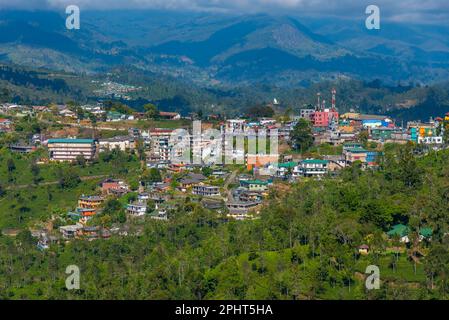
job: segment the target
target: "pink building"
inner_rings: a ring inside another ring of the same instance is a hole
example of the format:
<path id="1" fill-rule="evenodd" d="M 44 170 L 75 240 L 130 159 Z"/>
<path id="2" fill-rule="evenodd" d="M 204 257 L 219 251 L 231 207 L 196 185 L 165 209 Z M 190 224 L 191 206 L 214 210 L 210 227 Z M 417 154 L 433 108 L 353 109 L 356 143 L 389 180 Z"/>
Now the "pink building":
<path id="1" fill-rule="evenodd" d="M 314 126 L 317 127 L 328 127 L 330 123 L 331 119 L 335 119 L 338 121 L 339 116 L 338 112 L 333 110 L 326 109 L 323 111 L 315 111 L 312 116 L 312 121 Z"/>

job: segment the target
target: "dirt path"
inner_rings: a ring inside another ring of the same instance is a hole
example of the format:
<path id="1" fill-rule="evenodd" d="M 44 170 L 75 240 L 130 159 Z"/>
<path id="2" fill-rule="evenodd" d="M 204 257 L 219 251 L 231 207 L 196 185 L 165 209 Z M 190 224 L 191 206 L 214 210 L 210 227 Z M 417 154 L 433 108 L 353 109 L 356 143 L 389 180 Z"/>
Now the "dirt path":
<path id="1" fill-rule="evenodd" d="M 26 184 L 13 186 L 9 186 L 4 189 L 6 190 L 10 190 L 23 189 L 31 187 L 39 187 L 43 186 L 54 185 L 59 183 L 59 181 L 51 181 L 49 182 L 43 182 L 36 185 L 37 184 Z M 103 178 L 107 177 L 109 175 L 100 175 L 96 176 L 86 176 L 80 177 L 81 181 L 85 181 Z"/>

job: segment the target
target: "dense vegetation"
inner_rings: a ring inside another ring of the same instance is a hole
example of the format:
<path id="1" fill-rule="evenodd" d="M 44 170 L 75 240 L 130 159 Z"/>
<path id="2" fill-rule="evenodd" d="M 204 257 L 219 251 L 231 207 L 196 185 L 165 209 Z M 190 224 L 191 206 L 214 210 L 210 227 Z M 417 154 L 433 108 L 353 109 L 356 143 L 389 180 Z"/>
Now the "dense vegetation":
<path id="1" fill-rule="evenodd" d="M 449 264 L 448 239 L 444 235 L 448 227 L 449 151 L 435 152 L 416 159 L 412 145 L 399 148 L 387 148 L 379 171 L 362 171 L 358 164 L 344 170 L 339 177 L 320 180 L 302 180 L 291 186 L 280 186 L 271 193 L 269 202 L 262 211 L 260 219 L 241 222 L 227 220 L 194 204 L 189 213 L 180 205 L 167 222 L 148 220 L 133 226 L 144 230 L 139 236 L 113 237 L 109 240 L 79 241 L 56 245 L 46 252 L 40 252 L 26 230 L 14 238 L 0 237 L 0 297 L 8 299 L 28 298 L 127 299 L 302 299 L 321 298 L 390 299 L 447 298 L 449 293 L 447 271 Z M 365 291 L 363 275 L 366 267 L 372 264 L 380 266 L 381 290 Z M 404 223 L 410 227 L 410 244 L 406 247 L 395 239 L 388 239 L 385 233 L 395 223 Z M 72 291 L 65 290 L 65 268 L 73 263 L 81 269 L 81 289 Z M 417 241 L 417 229 L 427 225 L 433 229 L 432 241 Z M 360 256 L 355 249 L 362 244 L 370 245 L 370 255 Z"/>
<path id="2" fill-rule="evenodd" d="M 282 103 L 277 108 L 278 114 L 288 111 L 292 115 L 296 115 L 299 108 L 315 106 L 317 92 L 321 92 L 323 99 L 329 102 L 332 88 L 337 89 L 337 107 L 340 112 L 346 112 L 352 109 L 359 112 L 385 114 L 391 115 L 399 121 L 420 120 L 426 121 L 431 117 L 441 116 L 449 110 L 448 83 L 425 86 L 415 83 L 399 83 L 395 86 L 387 85 L 378 80 L 368 82 L 355 80 L 322 81 L 322 82 L 285 88 L 264 84 L 244 85 L 237 87 L 216 85 L 205 87 L 167 76 L 162 76 L 130 67 L 122 67 L 114 69 L 107 75 L 100 74 L 95 76 L 76 75 L 63 73 L 56 74 L 43 70 L 35 71 L 19 67 L 2 66 L 0 70 L 0 102 L 11 102 L 33 104 L 68 103 L 75 100 L 81 103 L 96 103 L 98 99 L 109 100 L 95 95 L 93 90 L 98 89 L 92 82 L 99 83 L 110 81 L 137 86 L 143 89 L 131 94 L 131 100 L 119 101 L 137 111 L 144 111 L 143 105 L 151 102 L 161 111 L 175 111 L 186 115 L 191 112 L 197 112 L 233 116 L 246 114 L 251 117 L 262 116 L 273 116 L 273 111 L 265 105 L 276 98 Z M 116 100 L 107 105 L 110 109 L 128 113 L 132 111 L 128 108 L 113 108 L 119 105 Z"/>
<path id="3" fill-rule="evenodd" d="M 81 162 L 70 164 L 59 163 L 37 164 L 39 157 L 45 156 L 45 151 L 41 150 L 28 155 L 22 155 L 12 154 L 4 149 L 0 149 L 0 209 L 0 228 L 26 228 L 37 221 L 49 219 L 53 215 L 57 215 L 75 209 L 77 198 L 82 194 L 89 194 L 98 188 L 99 182 L 107 177 L 126 177 L 133 185 L 137 185 L 140 165 L 136 155 L 129 155 L 116 151 L 102 153 L 98 161 L 88 165 Z"/>

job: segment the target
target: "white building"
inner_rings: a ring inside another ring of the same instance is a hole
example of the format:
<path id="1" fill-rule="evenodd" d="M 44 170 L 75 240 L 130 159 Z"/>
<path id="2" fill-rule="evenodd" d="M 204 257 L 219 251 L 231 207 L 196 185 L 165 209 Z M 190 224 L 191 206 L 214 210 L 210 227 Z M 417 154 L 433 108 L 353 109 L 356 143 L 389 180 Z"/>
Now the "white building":
<path id="1" fill-rule="evenodd" d="M 134 138 L 133 138 L 127 136 L 123 137 L 116 137 L 104 139 L 100 139 L 99 142 L 99 151 L 102 152 L 106 151 L 110 151 L 117 148 L 122 151 L 130 150 L 135 149 L 135 143 Z"/>
<path id="2" fill-rule="evenodd" d="M 327 160 L 313 159 L 307 159 L 302 161 L 301 161 L 298 166 L 294 167 L 292 175 L 294 177 L 313 177 L 322 176 L 328 173 L 328 165 L 329 161 Z"/>
<path id="3" fill-rule="evenodd" d="M 74 161 L 77 157 L 82 156 L 86 160 L 91 160 L 95 158 L 97 148 L 96 141 L 92 139 L 48 139 L 48 147 L 50 160 L 57 161 Z"/>
<path id="4" fill-rule="evenodd" d="M 140 202 L 135 202 L 127 205 L 127 213 L 132 216 L 136 217 L 143 216 L 146 214 L 147 210 L 147 206 L 146 202 L 142 201 L 138 201 Z"/>

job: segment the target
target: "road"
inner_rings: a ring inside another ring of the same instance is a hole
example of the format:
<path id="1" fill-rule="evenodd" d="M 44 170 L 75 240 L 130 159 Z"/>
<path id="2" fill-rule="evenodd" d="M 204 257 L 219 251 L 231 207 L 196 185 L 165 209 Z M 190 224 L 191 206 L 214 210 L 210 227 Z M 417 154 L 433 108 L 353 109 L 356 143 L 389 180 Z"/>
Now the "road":
<path id="1" fill-rule="evenodd" d="M 232 183 L 233 183 L 238 172 L 238 170 L 234 170 L 226 179 L 224 186 L 224 189 L 227 190 L 227 195 L 228 201 L 232 200 L 233 199 L 232 195 L 232 191 L 230 190 L 228 190 L 228 186 Z"/>
<path id="2" fill-rule="evenodd" d="M 5 188 L 5 190 L 9 190 L 24 189 L 31 187 L 39 187 L 43 186 L 54 185 L 59 183 L 59 181 L 51 181 L 49 182 L 43 182 L 36 185 L 37 184 L 26 184 L 13 186 L 9 186 Z M 98 179 L 108 177 L 108 175 L 100 175 L 96 176 L 86 176 L 80 177 L 81 181 L 84 181 Z"/>

